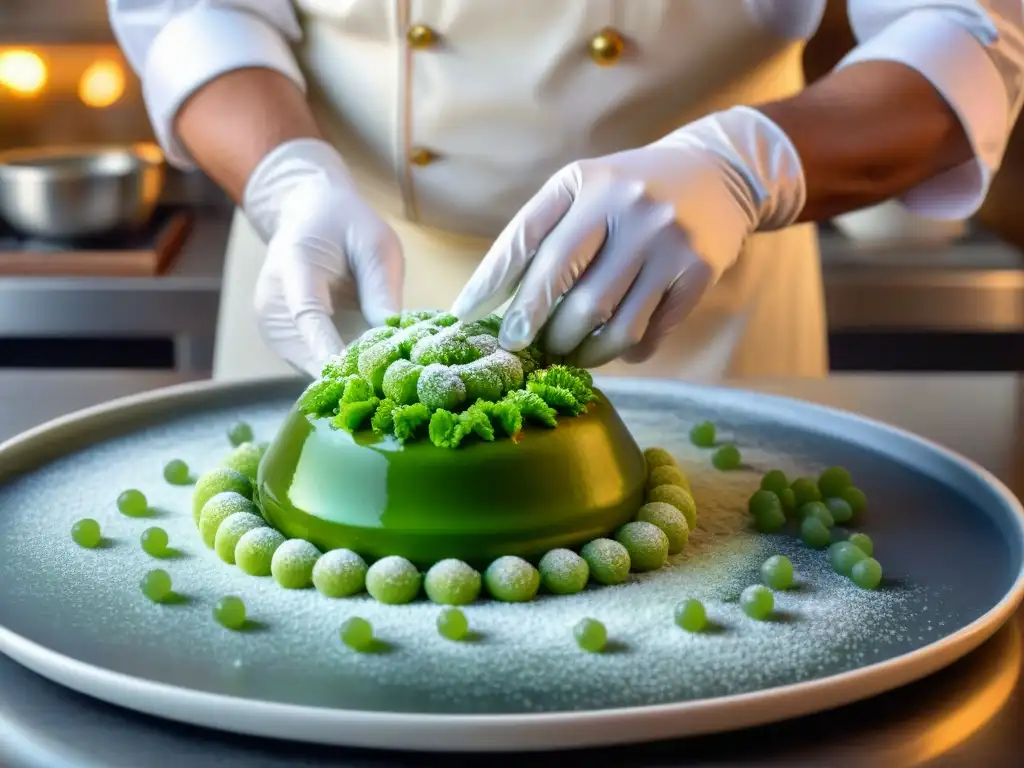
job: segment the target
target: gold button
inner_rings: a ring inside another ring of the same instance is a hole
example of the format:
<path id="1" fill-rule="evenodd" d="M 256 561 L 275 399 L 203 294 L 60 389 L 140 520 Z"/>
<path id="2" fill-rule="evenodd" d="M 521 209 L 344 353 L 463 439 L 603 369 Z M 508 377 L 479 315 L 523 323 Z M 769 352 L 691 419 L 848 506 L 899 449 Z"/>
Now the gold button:
<path id="1" fill-rule="evenodd" d="M 607 66 L 615 63 L 623 54 L 625 47 L 625 43 L 621 35 L 613 29 L 605 28 L 591 39 L 589 46 L 590 55 L 595 62 L 602 66 Z"/>
<path id="2" fill-rule="evenodd" d="M 437 41 L 437 34 L 430 28 L 423 25 L 412 25 L 407 32 L 407 39 L 412 48 L 419 49 L 423 49 L 431 46 Z"/>
<path id="3" fill-rule="evenodd" d="M 413 165 L 420 166 L 425 166 L 433 162 L 437 158 L 436 154 L 423 147 L 413 147 L 409 154 L 409 160 Z"/>

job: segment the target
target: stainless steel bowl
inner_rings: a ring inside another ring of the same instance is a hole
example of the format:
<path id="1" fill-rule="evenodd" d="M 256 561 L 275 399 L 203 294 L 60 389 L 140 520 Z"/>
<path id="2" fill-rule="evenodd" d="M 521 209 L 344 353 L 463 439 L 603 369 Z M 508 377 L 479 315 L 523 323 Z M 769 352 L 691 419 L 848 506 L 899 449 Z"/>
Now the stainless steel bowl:
<path id="1" fill-rule="evenodd" d="M 164 158 L 160 149 L 151 143 L 126 146 L 67 147 L 17 150 L 0 153 L 0 217 L 18 232 L 35 238 L 64 239 L 86 237 L 139 227 L 149 220 L 160 198 L 165 178 Z"/>

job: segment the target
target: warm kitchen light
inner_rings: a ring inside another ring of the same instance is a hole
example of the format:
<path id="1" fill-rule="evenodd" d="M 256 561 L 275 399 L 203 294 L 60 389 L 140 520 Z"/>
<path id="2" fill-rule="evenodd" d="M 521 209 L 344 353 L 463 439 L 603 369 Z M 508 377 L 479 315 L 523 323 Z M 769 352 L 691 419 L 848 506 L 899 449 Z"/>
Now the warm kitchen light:
<path id="1" fill-rule="evenodd" d="M 102 60 L 92 63 L 83 74 L 79 83 L 78 94 L 81 101 L 88 106 L 96 108 L 108 107 L 117 102 L 125 92 L 125 73 L 123 67 L 115 61 Z"/>
<path id="2" fill-rule="evenodd" d="M 28 50 L 7 50 L 0 53 L 0 87 L 5 88 L 20 96 L 35 96 L 43 89 L 47 81 L 47 68 L 42 58 L 37 54 Z"/>

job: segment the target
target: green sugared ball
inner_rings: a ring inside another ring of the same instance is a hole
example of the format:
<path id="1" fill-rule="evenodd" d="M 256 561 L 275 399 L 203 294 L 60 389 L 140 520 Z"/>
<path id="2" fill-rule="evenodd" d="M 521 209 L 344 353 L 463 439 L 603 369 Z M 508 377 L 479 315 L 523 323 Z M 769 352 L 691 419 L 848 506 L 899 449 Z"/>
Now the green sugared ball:
<path id="1" fill-rule="evenodd" d="M 859 587 L 863 589 L 870 590 L 877 588 L 881 582 L 883 574 L 882 568 L 878 561 L 870 557 L 866 557 L 855 564 L 852 569 L 850 577 L 853 582 Z"/>
<path id="2" fill-rule="evenodd" d="M 675 485 L 687 490 L 690 488 L 689 482 L 682 470 L 673 465 L 664 465 L 656 467 L 648 472 L 646 487 L 648 491 L 663 485 Z"/>
<path id="3" fill-rule="evenodd" d="M 828 546 L 831 539 L 829 529 L 816 517 L 812 515 L 802 519 L 800 526 L 800 538 L 807 546 L 816 549 L 821 549 Z"/>
<path id="4" fill-rule="evenodd" d="M 374 639 L 372 625 L 367 620 L 360 617 L 351 617 L 343 622 L 339 630 L 339 636 L 342 643 L 353 651 L 362 652 L 368 650 L 372 647 Z"/>
<path id="5" fill-rule="evenodd" d="M 784 488 L 778 495 L 784 511 L 787 515 L 796 509 L 796 497 L 794 491 L 790 488 Z"/>
<path id="6" fill-rule="evenodd" d="M 140 491 L 136 489 L 130 489 L 124 491 L 118 496 L 116 504 L 119 511 L 124 515 L 130 517 L 142 517 L 147 515 L 149 508 L 148 502 L 145 495 Z"/>
<path id="7" fill-rule="evenodd" d="M 398 404 L 407 405 L 417 402 L 417 384 L 424 367 L 405 359 L 400 359 L 389 365 L 384 374 L 382 382 L 382 391 L 385 396 Z"/>
<path id="8" fill-rule="evenodd" d="M 253 490 L 250 480 L 244 475 L 234 470 L 223 468 L 218 468 L 204 474 L 198 479 L 193 492 L 193 513 L 195 524 L 199 525 L 201 512 L 208 501 L 217 494 L 230 491 L 251 500 L 253 496 Z"/>
<path id="9" fill-rule="evenodd" d="M 339 548 L 324 553 L 317 561 L 313 568 L 311 577 L 314 587 L 322 594 L 331 598 L 341 598 L 350 596 L 360 592 L 365 588 L 366 576 L 368 568 L 363 558 L 353 551 L 343 548 Z"/>
<path id="10" fill-rule="evenodd" d="M 714 452 L 712 456 L 712 465 L 717 469 L 723 471 L 729 471 L 738 469 L 741 465 L 742 459 L 740 451 L 735 445 L 729 444 L 721 447 Z"/>
<path id="11" fill-rule="evenodd" d="M 533 599 L 540 585 L 540 574 L 531 564 L 521 558 L 513 556 L 503 556 L 492 562 L 485 571 L 484 582 L 490 595 L 495 599 L 505 602 L 526 602 Z"/>
<path id="12" fill-rule="evenodd" d="M 235 551 L 238 543 L 245 534 L 256 529 L 267 527 L 264 519 L 258 514 L 246 512 L 236 512 L 222 521 L 215 534 L 214 549 L 219 558 L 227 564 L 235 564 Z"/>
<path id="13" fill-rule="evenodd" d="M 447 639 L 454 641 L 459 641 L 464 639 L 469 631 L 469 623 L 463 611 L 456 607 L 448 607 L 441 610 L 436 621 L 436 627 L 439 634 Z"/>
<path id="14" fill-rule="evenodd" d="M 271 557 L 271 573 L 275 581 L 282 587 L 288 589 L 303 589 L 309 587 L 312 582 L 312 571 L 321 554 L 317 548 L 309 542 L 301 539 L 289 539 L 278 546 Z"/>
<path id="15" fill-rule="evenodd" d="M 264 450 L 257 444 L 250 442 L 244 442 L 233 449 L 224 459 L 221 466 L 238 472 L 249 478 L 251 482 L 255 481 Z"/>
<path id="16" fill-rule="evenodd" d="M 172 589 L 172 583 L 171 578 L 167 572 L 161 569 L 154 569 L 145 574 L 140 584 L 141 591 L 145 597 L 154 602 L 159 603 L 164 601 L 171 595 Z"/>
<path id="17" fill-rule="evenodd" d="M 748 501 L 748 510 L 754 521 L 755 526 L 758 531 L 766 533 L 772 533 L 781 529 L 784 525 L 786 520 L 781 501 L 775 493 L 768 490 L 762 489 L 755 492 Z"/>
<path id="18" fill-rule="evenodd" d="M 697 519 L 697 509 L 695 499 L 690 491 L 678 485 L 665 484 L 654 487 L 646 493 L 646 502 L 660 502 L 670 504 L 681 512 L 686 520 L 688 528 L 691 532 L 696 529 Z"/>
<path id="19" fill-rule="evenodd" d="M 831 544 L 828 552 L 831 566 L 836 573 L 845 576 L 850 576 L 853 568 L 857 562 L 866 558 L 867 556 L 863 551 L 848 541 L 842 541 Z"/>
<path id="20" fill-rule="evenodd" d="M 227 435 L 230 443 L 235 447 L 247 442 L 252 442 L 254 438 L 254 434 L 250 425 L 244 422 L 236 422 L 228 431 Z"/>
<path id="21" fill-rule="evenodd" d="M 809 502 L 801 506 L 798 511 L 798 517 L 802 520 L 808 517 L 815 517 L 820 520 L 826 528 L 831 529 L 836 524 L 827 506 L 824 503 L 820 502 Z"/>
<path id="22" fill-rule="evenodd" d="M 244 572 L 253 576 L 271 576 L 272 558 L 277 549 L 286 541 L 285 537 L 275 529 L 268 527 L 261 527 L 249 531 L 243 534 L 236 546 L 234 555 L 236 565 Z"/>
<path id="23" fill-rule="evenodd" d="M 652 523 L 644 522 L 631 522 L 624 525 L 616 532 L 615 539 L 626 548 L 628 552 L 632 570 L 639 572 L 656 570 L 664 566 L 667 560 L 669 547 L 669 539 L 662 530 Z"/>
<path id="24" fill-rule="evenodd" d="M 202 540 L 207 547 L 211 548 L 215 546 L 218 529 L 227 518 L 238 513 L 245 513 L 250 515 L 259 516 L 258 510 L 251 500 L 231 490 L 216 494 L 208 500 L 201 511 L 199 519 L 199 531 Z"/>
<path id="25" fill-rule="evenodd" d="M 685 517 L 682 512 L 672 505 L 662 502 L 649 502 L 640 508 L 637 514 L 637 521 L 650 523 L 656 526 L 664 533 L 668 540 L 668 555 L 676 554 L 682 551 L 688 542 L 690 530 Z"/>
<path id="26" fill-rule="evenodd" d="M 822 498 L 839 497 L 844 489 L 852 485 L 852 477 L 848 470 L 840 466 L 837 466 L 826 469 L 819 477 L 817 482 Z"/>
<path id="27" fill-rule="evenodd" d="M 698 447 L 709 448 L 714 446 L 716 438 L 716 430 L 715 426 L 712 422 L 706 421 L 695 425 L 690 429 L 689 436 L 692 444 Z"/>
<path id="28" fill-rule="evenodd" d="M 821 500 L 821 495 L 819 490 L 815 481 L 809 478 L 802 477 L 794 480 L 790 487 L 793 492 L 795 499 L 795 504 L 797 509 L 810 502 L 816 502 Z"/>
<path id="29" fill-rule="evenodd" d="M 760 484 L 760 488 L 773 493 L 778 497 L 785 489 L 789 488 L 789 482 L 784 472 L 776 469 L 770 471 L 763 476 Z"/>
<path id="30" fill-rule="evenodd" d="M 165 530 L 159 527 L 151 527 L 142 532 L 140 539 L 140 544 L 143 551 L 153 557 L 162 557 L 166 555 L 169 538 Z"/>
<path id="31" fill-rule="evenodd" d="M 587 562 L 592 578 L 600 584 L 613 585 L 624 583 L 628 578 L 631 567 L 630 553 L 620 542 L 605 538 L 599 538 L 584 545 L 580 552 L 581 557 Z"/>
<path id="32" fill-rule="evenodd" d="M 853 512 L 851 507 L 848 502 L 841 498 L 827 498 L 824 503 L 836 524 L 843 524 L 851 521 L 853 517 Z"/>
<path id="33" fill-rule="evenodd" d="M 575 625 L 573 632 L 575 640 L 581 649 L 590 653 L 599 653 L 603 651 L 607 642 L 607 632 L 605 626 L 599 621 L 589 618 L 584 618 Z"/>
<path id="34" fill-rule="evenodd" d="M 173 485 L 188 485 L 191 481 L 190 470 L 187 464 L 183 461 L 179 459 L 173 459 L 166 464 L 163 469 L 163 475 L 166 482 Z"/>
<path id="35" fill-rule="evenodd" d="M 427 572 L 424 578 L 424 590 L 431 601 L 438 604 L 458 606 L 472 603 L 480 594 L 482 583 L 481 574 L 461 560 L 450 558 L 435 563 Z"/>
<path id="36" fill-rule="evenodd" d="M 73 541 L 80 546 L 84 548 L 94 548 L 98 546 L 102 540 L 101 529 L 99 524 L 96 520 L 89 518 L 76 521 L 73 525 L 71 531 L 71 536 Z"/>
<path id="37" fill-rule="evenodd" d="M 846 488 L 841 492 L 840 497 L 846 501 L 850 505 L 854 517 L 858 516 L 863 512 L 867 505 L 867 500 L 865 494 L 858 488 L 851 486 Z"/>
<path id="38" fill-rule="evenodd" d="M 792 586 L 794 574 L 792 563 L 786 556 L 776 555 L 767 559 L 762 565 L 760 570 L 762 581 L 770 588 L 774 590 L 787 590 Z"/>
<path id="39" fill-rule="evenodd" d="M 561 548 L 548 551 L 540 560 L 538 566 L 542 585 L 550 592 L 554 594 L 574 594 L 583 590 L 586 586 L 589 579 L 590 571 L 588 564 L 580 555 L 568 549 Z"/>
<path id="40" fill-rule="evenodd" d="M 660 466 L 677 466 L 677 462 L 673 455 L 665 449 L 660 447 L 650 447 L 643 451 L 648 472 Z"/>
<path id="41" fill-rule="evenodd" d="M 874 552 L 873 542 L 869 536 L 863 533 L 854 533 L 849 537 L 848 542 L 862 551 L 868 556 L 873 556 Z"/>
<path id="42" fill-rule="evenodd" d="M 707 620 L 706 609 L 701 601 L 694 599 L 687 599 L 678 605 L 674 612 L 675 623 L 681 628 L 688 632 L 701 632 L 707 625 Z"/>
<path id="43" fill-rule="evenodd" d="M 220 599 L 213 607 L 212 612 L 213 617 L 216 622 L 227 629 L 236 630 L 240 629 L 246 624 L 246 608 L 242 599 L 236 596 L 227 596 Z"/>
<path id="44" fill-rule="evenodd" d="M 752 585 L 743 590 L 740 597 L 740 606 L 744 613 L 751 618 L 757 620 L 764 620 L 774 611 L 774 598 L 772 592 L 766 587 L 762 585 Z"/>
<path id="45" fill-rule="evenodd" d="M 388 556 L 373 563 L 369 568 L 366 575 L 366 589 L 373 598 L 382 604 L 405 604 L 415 599 L 419 593 L 422 582 L 422 576 L 416 567 L 408 560 L 399 556 Z"/>

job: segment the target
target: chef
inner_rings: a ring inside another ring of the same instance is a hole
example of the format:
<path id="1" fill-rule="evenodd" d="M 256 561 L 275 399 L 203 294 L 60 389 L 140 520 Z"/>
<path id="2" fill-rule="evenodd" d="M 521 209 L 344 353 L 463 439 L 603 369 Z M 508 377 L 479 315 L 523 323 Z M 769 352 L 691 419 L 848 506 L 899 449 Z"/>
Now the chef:
<path id="1" fill-rule="evenodd" d="M 828 371 L 824 310 L 814 222 L 892 198 L 924 217 L 955 220 L 972 214 L 983 200 L 1021 106 L 1024 62 L 1024 4 L 1019 0 L 847 0 L 848 15 L 859 44 L 829 76 L 804 89 L 800 54 L 824 13 L 825 0 L 290 0 L 109 0 L 113 29 L 141 82 L 156 133 L 171 164 L 204 169 L 238 204 L 227 253 L 215 356 L 216 377 L 252 377 L 299 370 L 313 375 L 355 335 L 401 308 L 449 308 L 464 321 L 502 310 L 501 342 L 512 351 L 536 341 L 600 372 L 712 380 L 741 376 L 819 376 Z"/>

